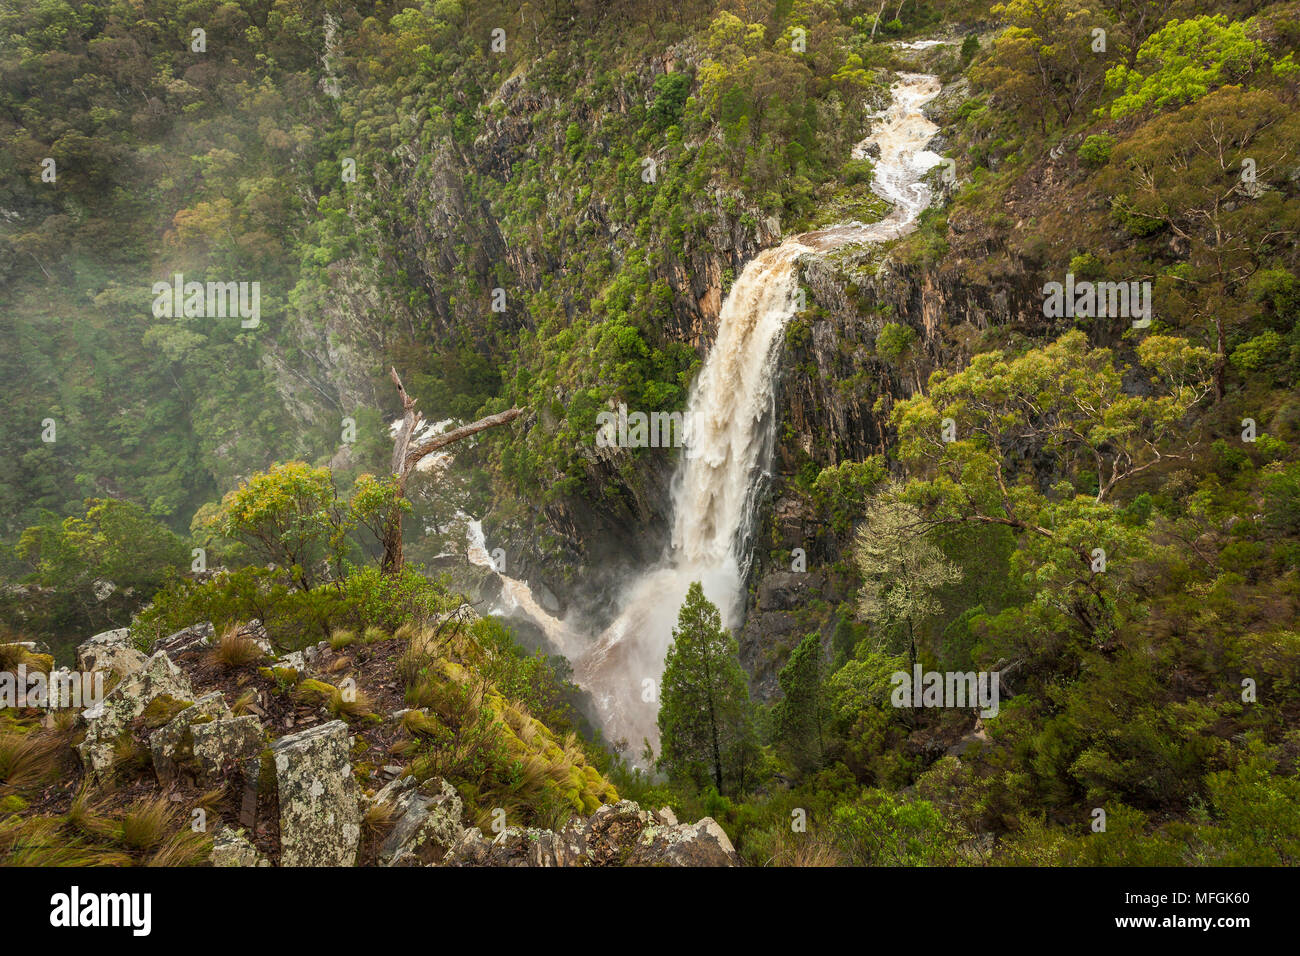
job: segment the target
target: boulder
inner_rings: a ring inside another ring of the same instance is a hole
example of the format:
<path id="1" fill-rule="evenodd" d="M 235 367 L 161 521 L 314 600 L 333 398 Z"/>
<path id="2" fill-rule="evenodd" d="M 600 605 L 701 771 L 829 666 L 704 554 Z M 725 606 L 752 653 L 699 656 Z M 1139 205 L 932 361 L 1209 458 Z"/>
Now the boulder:
<path id="1" fill-rule="evenodd" d="M 430 796 L 415 788 L 408 788 L 393 800 L 396 821 L 379 850 L 379 863 L 386 866 L 408 866 L 440 862 L 448 851 L 460 838 L 464 829 L 461 823 L 462 804 L 454 788 L 445 781 L 431 781 L 425 787 L 434 793 Z"/>
<path id="2" fill-rule="evenodd" d="M 557 832 L 510 826 L 490 839 L 476 827 L 465 830 L 447 853 L 442 865 L 466 867 L 491 866 L 565 867 L 584 866 L 737 866 L 739 860 L 726 834 L 714 820 L 707 817 L 692 825 L 677 824 L 671 811 L 664 809 L 653 815 L 629 800 L 601 807 L 588 818 Z"/>
<path id="3" fill-rule="evenodd" d="M 232 829 L 227 827 L 218 832 L 214 838 L 210 859 L 211 865 L 215 867 L 268 867 L 272 865 L 256 849 L 241 831 Z"/>
<path id="4" fill-rule="evenodd" d="M 418 782 L 412 775 L 399 775 L 396 779 L 392 780 L 369 798 L 372 805 L 379 806 L 393 802 L 408 790 L 416 786 Z"/>
<path id="5" fill-rule="evenodd" d="M 281 866 L 350 866 L 355 864 L 360 840 L 360 811 L 359 788 L 353 776 L 349 757 L 350 737 L 347 726 L 341 721 L 336 720 L 278 739 L 271 746 L 279 804 Z"/>
<path id="6" fill-rule="evenodd" d="M 728 837 L 717 822 L 708 816 L 691 825 L 651 827 L 642 832 L 636 845 L 626 861 L 628 866 L 645 866 L 731 867 L 738 865 L 738 858 Z"/>
<path id="7" fill-rule="evenodd" d="M 281 656 L 274 662 L 273 667 L 290 667 L 302 674 L 315 669 L 328 656 L 332 649 L 328 641 L 321 641 L 314 645 L 309 645 L 303 649 L 291 651 Z"/>
<path id="8" fill-rule="evenodd" d="M 88 774 L 98 776 L 112 769 L 116 742 L 130 730 L 130 725 L 154 699 L 166 694 L 176 700 L 190 700 L 194 696 L 188 678 L 163 651 L 150 656 L 140 671 L 126 678 L 113 688 L 98 705 L 82 713 L 87 725 L 86 737 L 76 747 Z"/>
<path id="9" fill-rule="evenodd" d="M 289 668 L 300 674 L 305 674 L 307 670 L 307 661 L 303 651 L 292 651 L 275 661 L 271 666 L 274 668 Z"/>
<path id="10" fill-rule="evenodd" d="M 650 813 L 642 810 L 636 802 L 625 800 L 613 805 L 604 805 L 588 818 L 585 828 L 587 851 L 592 863 L 599 866 L 620 865 L 625 864 L 642 832 L 656 822 Z"/>
<path id="11" fill-rule="evenodd" d="M 160 784 L 167 785 L 178 777 L 181 766 L 189 763 L 193 756 L 193 731 L 207 723 L 229 717 L 230 712 L 220 692 L 213 692 L 200 698 L 181 712 L 151 736 L 150 743 L 154 769 Z"/>
<path id="12" fill-rule="evenodd" d="M 196 781 L 200 786 L 213 787 L 220 785 L 231 770 L 257 758 L 265 747 L 265 734 L 261 724 L 254 715 L 225 718 L 194 726 L 192 730 L 192 753 L 197 773 Z"/>
<path id="13" fill-rule="evenodd" d="M 214 625 L 210 622 L 201 622 L 169 635 L 159 640 L 154 646 L 154 650 L 164 650 L 173 655 L 197 646 L 204 646 L 210 644 L 215 633 Z"/>
<path id="14" fill-rule="evenodd" d="M 443 865 L 461 867 L 573 867 L 589 865 L 580 831 L 571 827 L 559 833 L 532 828 L 508 827 L 489 840 L 476 826 L 464 831 L 443 859 Z"/>
<path id="15" fill-rule="evenodd" d="M 252 639 L 257 646 L 269 657 L 274 655 L 274 649 L 269 639 L 269 635 L 265 627 L 259 619 L 252 619 L 240 628 L 239 634 Z"/>
<path id="16" fill-rule="evenodd" d="M 101 671 L 105 673 L 115 672 L 125 678 L 143 669 L 148 658 L 130 643 L 129 628 L 120 628 L 96 634 L 77 648 L 77 668 L 83 672 Z"/>

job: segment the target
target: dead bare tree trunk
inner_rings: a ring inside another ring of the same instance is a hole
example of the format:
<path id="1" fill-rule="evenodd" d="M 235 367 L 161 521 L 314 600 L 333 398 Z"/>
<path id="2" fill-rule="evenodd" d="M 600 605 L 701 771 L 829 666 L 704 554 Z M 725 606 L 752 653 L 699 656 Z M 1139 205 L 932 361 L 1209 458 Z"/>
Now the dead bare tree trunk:
<path id="1" fill-rule="evenodd" d="M 889 0 L 881 0 L 880 7 L 873 21 L 871 33 L 869 39 L 874 41 L 874 36 L 878 26 L 879 26 L 879 20 L 884 10 L 886 4 Z"/>
<path id="2" fill-rule="evenodd" d="M 405 498 L 407 480 L 418 462 L 430 453 L 490 428 L 509 423 L 523 414 L 524 409 L 517 407 L 486 417 L 431 438 L 412 446 L 412 439 L 425 423 L 423 416 L 415 410 L 415 401 L 406 391 L 395 368 L 390 368 L 390 376 L 396 386 L 403 405 L 403 419 L 396 436 L 392 462 L 392 472 L 395 478 L 396 499 L 383 529 L 383 554 L 381 569 L 385 575 L 400 571 L 404 563 L 401 499 Z"/>

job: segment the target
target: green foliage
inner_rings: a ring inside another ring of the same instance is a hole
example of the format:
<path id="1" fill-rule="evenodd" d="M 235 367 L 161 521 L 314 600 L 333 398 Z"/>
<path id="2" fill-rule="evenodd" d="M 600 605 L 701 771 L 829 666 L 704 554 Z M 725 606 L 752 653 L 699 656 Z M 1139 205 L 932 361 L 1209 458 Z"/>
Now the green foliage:
<path id="1" fill-rule="evenodd" d="M 1109 160 L 1116 141 L 1114 137 L 1107 133 L 1089 135 L 1079 147 L 1078 154 L 1081 160 L 1089 166 L 1097 167 L 1104 166 Z"/>
<path id="2" fill-rule="evenodd" d="M 876 339 L 876 348 L 877 354 L 887 361 L 893 363 L 899 363 L 903 358 L 913 347 L 918 337 L 914 329 L 908 326 L 890 322 L 884 324 Z"/>
<path id="3" fill-rule="evenodd" d="M 1230 361 L 1237 370 L 1244 373 L 1254 372 L 1279 362 L 1285 357 L 1284 343 L 1281 335 L 1272 330 L 1267 330 L 1237 346 L 1231 354 Z"/>
<path id="4" fill-rule="evenodd" d="M 649 111 L 649 122 L 656 131 L 662 131 L 679 123 L 692 85 L 691 77 L 684 73 L 670 73 L 657 78 L 653 86 L 655 96 Z"/>
<path id="5" fill-rule="evenodd" d="M 147 647 L 158 639 L 200 621 L 212 621 L 219 631 L 229 625 L 260 619 L 275 647 L 294 650 L 327 639 L 339 628 L 359 630 L 375 627 L 391 632 L 402 626 L 428 623 L 457 606 L 459 600 L 448 593 L 444 584 L 427 579 L 410 566 L 397 575 L 382 575 L 375 567 L 345 568 L 345 577 L 307 589 L 288 570 L 251 566 L 216 574 L 207 580 L 175 579 L 163 588 L 132 624 L 133 639 Z"/>
<path id="6" fill-rule="evenodd" d="M 795 649 L 777 677 L 784 697 L 774 705 L 772 716 L 773 738 L 796 767 L 804 773 L 821 768 L 829 746 L 830 700 L 825 687 L 826 676 L 820 635 L 813 633 L 806 636 Z"/>
<path id="7" fill-rule="evenodd" d="M 1259 314 L 1258 294 L 1287 308 L 1286 280 L 1270 268 L 1275 257 L 1284 255 L 1285 239 L 1300 229 L 1300 205 L 1280 190 L 1251 188 L 1243 179 L 1249 163 L 1262 170 L 1278 168 L 1300 131 L 1300 117 L 1272 91 L 1225 86 L 1172 113 L 1157 115 L 1144 126 L 1143 133 L 1118 144 L 1105 174 L 1114 213 L 1136 235 L 1172 234 L 1186 249 L 1176 264 L 1158 276 L 1153 293 L 1176 327 L 1185 327 L 1215 349 L 1215 392 L 1218 397 L 1226 391 L 1227 343 Z M 1254 293 L 1246 280 L 1264 268 L 1270 271 L 1255 280 Z M 1246 201 L 1222 202 L 1227 193 L 1242 194 Z M 1224 149 L 1206 150 L 1205 142 L 1222 141 Z"/>
<path id="8" fill-rule="evenodd" d="M 1262 753 L 1256 752 L 1243 757 L 1234 769 L 1215 772 L 1207 776 L 1206 783 L 1219 825 L 1202 833 L 1202 837 L 1213 849 L 1218 862 L 1225 865 L 1268 866 L 1295 866 L 1300 856 L 1300 775 L 1282 776 L 1277 774 L 1277 761 Z"/>
<path id="9" fill-rule="evenodd" d="M 47 640 L 60 656 L 73 644 L 96 631 L 127 623 L 133 610 L 152 596 L 169 578 L 189 568 L 190 551 L 185 542 L 136 504 L 109 498 L 86 500 L 84 514 L 59 520 L 47 514 L 41 524 L 23 530 L 14 554 L 31 572 L 21 579 L 32 588 L 11 588 L 0 601 L 4 629 L 30 638 Z"/>
<path id="10" fill-rule="evenodd" d="M 718 609 L 707 600 L 698 581 L 692 584 L 681 609 L 665 661 L 658 718 L 662 751 L 656 764 L 674 782 L 688 782 L 698 788 L 710 781 L 720 793 L 742 793 L 752 784 L 757 747 L 747 683 L 739 663 L 737 642 L 721 625 Z"/>
<path id="11" fill-rule="evenodd" d="M 1046 134 L 1050 117 L 1063 126 L 1067 126 L 1101 85 L 1105 59 L 1092 53 L 1092 30 L 1109 28 L 1110 22 L 1100 8 L 1080 0 L 1010 0 L 990 9 L 1008 25 L 994 40 L 990 54 L 972 67 L 972 78 L 1021 115 L 1035 118 L 1040 131 Z"/>
<path id="12" fill-rule="evenodd" d="M 344 562 L 353 554 L 380 540 L 386 519 L 392 509 L 409 510 L 409 501 L 398 496 L 394 477 L 377 478 L 368 474 L 359 477 L 348 500 L 340 498 L 329 468 L 313 468 L 301 462 L 289 462 L 257 473 L 224 497 L 218 508 L 196 520 L 202 529 L 231 543 L 230 558 L 276 565 L 291 575 L 301 589 L 308 590 L 331 577 L 341 577 Z M 356 542 L 348 537 L 362 528 L 369 533 Z"/>
<path id="13" fill-rule="evenodd" d="M 873 624 L 879 650 L 894 643 L 887 638 L 895 633 L 901 635 L 908 650 L 910 663 L 916 662 L 920 632 L 942 609 L 936 592 L 960 579 L 960 573 L 926 537 L 921 513 L 913 506 L 898 499 L 896 490 L 888 490 L 872 505 L 854 543 L 854 556 L 863 584 L 859 597 L 859 610 L 864 619 Z"/>
<path id="14" fill-rule="evenodd" d="M 883 481 L 886 475 L 884 461 L 878 456 L 872 456 L 861 462 L 845 461 L 821 470 L 813 483 L 813 497 L 829 518 L 831 526 L 835 531 L 842 533 L 849 529 L 851 521 L 861 515 L 869 498 Z"/>
<path id="15" fill-rule="evenodd" d="M 1181 21 L 1172 20 L 1143 43 L 1137 53 L 1135 67 L 1118 64 L 1107 72 L 1106 83 L 1109 88 L 1119 90 L 1120 94 L 1110 106 L 1110 116 L 1122 118 L 1149 108 L 1158 109 L 1194 102 L 1218 86 L 1240 82 L 1256 70 L 1272 63 L 1263 45 L 1249 36 L 1254 21 L 1231 21 L 1223 14 Z"/>
<path id="16" fill-rule="evenodd" d="M 859 866 L 927 866 L 950 865 L 960 862 L 958 845 L 964 834 L 927 801 L 902 798 L 885 791 L 865 790 L 858 802 L 837 807 L 832 825 L 837 843 L 845 848 L 848 864 Z"/>

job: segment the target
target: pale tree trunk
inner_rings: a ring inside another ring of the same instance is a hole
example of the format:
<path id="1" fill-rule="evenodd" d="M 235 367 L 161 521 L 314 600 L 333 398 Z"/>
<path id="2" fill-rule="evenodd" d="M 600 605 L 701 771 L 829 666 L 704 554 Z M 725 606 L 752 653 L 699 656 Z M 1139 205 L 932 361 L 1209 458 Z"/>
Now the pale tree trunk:
<path id="1" fill-rule="evenodd" d="M 879 24 L 879 20 L 884 10 L 886 4 L 889 0 L 882 0 L 876 16 L 873 21 L 873 25 L 869 39 L 874 40 L 875 33 Z"/>
<path id="2" fill-rule="evenodd" d="M 430 438 L 413 446 L 412 439 L 425 423 L 423 416 L 415 410 L 415 401 L 406 391 L 394 367 L 389 371 L 403 404 L 403 419 L 395 438 L 391 466 L 395 481 L 396 500 L 385 524 L 382 538 L 383 550 L 381 569 L 385 575 L 400 571 L 404 563 L 401 499 L 405 497 L 406 482 L 417 463 L 428 454 L 490 428 L 509 423 L 523 414 L 524 409 L 517 407 L 485 417 L 474 422 Z"/>

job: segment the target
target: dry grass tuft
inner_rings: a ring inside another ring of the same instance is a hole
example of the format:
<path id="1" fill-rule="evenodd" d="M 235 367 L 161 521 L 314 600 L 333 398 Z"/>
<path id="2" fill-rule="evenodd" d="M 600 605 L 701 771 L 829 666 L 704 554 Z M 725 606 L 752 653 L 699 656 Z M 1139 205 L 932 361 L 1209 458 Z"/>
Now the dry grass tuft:
<path id="1" fill-rule="evenodd" d="M 198 866 L 207 862 L 212 848 L 212 838 L 208 833 L 194 832 L 187 828 L 183 828 L 167 838 L 145 862 L 146 867 L 187 867 Z"/>
<path id="2" fill-rule="evenodd" d="M 5 732 L 0 734 L 0 791 L 7 789 L 22 789 L 35 786 L 56 775 L 60 768 L 67 742 L 59 736 L 32 732 L 25 733 Z"/>
<path id="3" fill-rule="evenodd" d="M 130 865 L 133 860 L 126 854 L 87 845 L 77 837 L 71 837 L 61 832 L 60 822 L 57 818 L 43 817 L 22 818 L 15 815 L 0 821 L 0 866 L 27 867 L 77 867 Z"/>
<path id="4" fill-rule="evenodd" d="M 395 807 L 390 803 L 368 806 L 362 818 L 362 828 L 364 833 L 371 836 L 386 832 L 393 822 L 395 814 Z"/>
<path id="5" fill-rule="evenodd" d="M 122 844 L 128 848 L 143 852 L 153 851 L 164 844 L 177 821 L 178 809 L 166 796 L 159 795 L 141 799 L 127 809 L 120 823 L 119 838 Z"/>
<path id="6" fill-rule="evenodd" d="M 241 632 L 240 628 L 232 625 L 225 630 L 210 654 L 212 661 L 226 669 L 237 669 L 265 658 L 265 653 L 253 637 Z"/>
<path id="7" fill-rule="evenodd" d="M 256 704 L 258 695 L 255 689 L 250 688 L 244 691 L 231 705 L 231 711 L 234 716 L 241 716 L 252 713 L 250 708 Z"/>
<path id="8" fill-rule="evenodd" d="M 332 649 L 338 650 L 356 643 L 358 639 L 354 631 L 343 629 L 336 629 L 332 633 L 329 639 L 329 644 Z"/>

